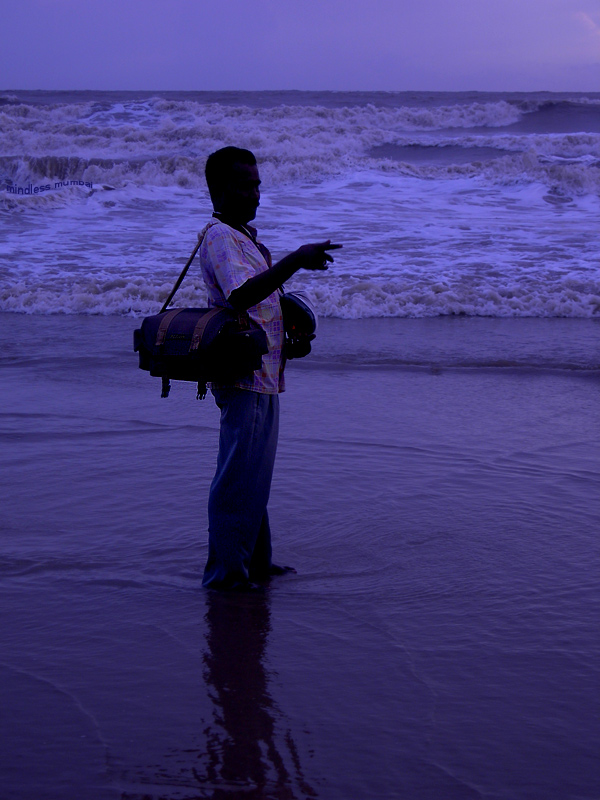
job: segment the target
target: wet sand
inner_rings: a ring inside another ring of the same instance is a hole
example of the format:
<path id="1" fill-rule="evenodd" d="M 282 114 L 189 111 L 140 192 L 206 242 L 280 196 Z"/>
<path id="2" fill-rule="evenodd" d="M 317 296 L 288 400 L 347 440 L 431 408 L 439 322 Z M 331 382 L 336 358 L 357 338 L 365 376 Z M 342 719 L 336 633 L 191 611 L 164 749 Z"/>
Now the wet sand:
<path id="1" fill-rule="evenodd" d="M 206 593 L 199 585 L 206 552 L 206 495 L 216 457 L 218 415 L 211 401 L 196 402 L 192 385 L 176 384 L 168 401 L 160 399 L 159 382 L 138 370 L 129 342 L 135 321 L 119 318 L 1 316 L 2 551 L 1 555 L 3 752 L 0 758 L 1 800 L 124 800 L 214 798 L 484 798 L 491 800 L 593 798 L 597 792 L 598 686 L 597 525 L 600 508 L 599 371 L 593 369 L 595 325 L 584 321 L 362 320 L 356 323 L 324 320 L 313 359 L 290 365 L 271 509 L 276 559 L 296 566 L 299 575 L 278 579 L 261 598 Z"/>

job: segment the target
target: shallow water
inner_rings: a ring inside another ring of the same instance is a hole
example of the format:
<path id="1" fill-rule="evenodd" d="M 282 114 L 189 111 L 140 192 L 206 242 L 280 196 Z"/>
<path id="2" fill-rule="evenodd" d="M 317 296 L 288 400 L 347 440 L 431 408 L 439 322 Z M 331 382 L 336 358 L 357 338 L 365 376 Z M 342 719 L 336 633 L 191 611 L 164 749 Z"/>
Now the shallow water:
<path id="1" fill-rule="evenodd" d="M 290 365 L 271 508 L 277 560 L 296 565 L 299 574 L 277 580 L 263 597 L 231 597 L 199 588 L 206 551 L 206 494 L 216 458 L 218 416 L 211 401 L 196 402 L 192 385 L 176 384 L 168 400 L 160 400 L 158 381 L 139 371 L 129 344 L 134 319 L 0 316 L 3 473 L 2 534 L 2 705 L 5 710 L 1 800 L 108 798 L 391 798 L 592 799 L 597 793 L 598 676 L 597 523 L 600 507 L 598 372 L 590 363 L 596 325 L 582 320 L 400 320 L 324 321 L 313 359 Z M 555 338 L 563 346 L 553 366 L 543 342 Z M 513 366 L 500 368 L 482 358 L 498 350 Z M 363 347 L 355 362 L 349 357 L 357 340 Z"/>

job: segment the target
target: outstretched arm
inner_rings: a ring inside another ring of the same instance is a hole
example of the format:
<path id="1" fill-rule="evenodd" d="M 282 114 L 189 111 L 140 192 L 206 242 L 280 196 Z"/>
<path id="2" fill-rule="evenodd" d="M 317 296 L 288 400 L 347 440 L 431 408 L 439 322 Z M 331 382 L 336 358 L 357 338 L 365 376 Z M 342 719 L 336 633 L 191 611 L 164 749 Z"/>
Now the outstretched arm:
<path id="1" fill-rule="evenodd" d="M 229 301 L 233 308 L 239 311 L 244 311 L 265 299 L 280 287 L 296 272 L 300 269 L 315 270 L 326 270 L 329 262 L 333 262 L 333 257 L 326 251 L 341 248 L 342 245 L 334 244 L 327 240 L 326 242 L 307 244 L 302 246 L 279 261 L 269 269 L 249 279 L 230 294 Z"/>

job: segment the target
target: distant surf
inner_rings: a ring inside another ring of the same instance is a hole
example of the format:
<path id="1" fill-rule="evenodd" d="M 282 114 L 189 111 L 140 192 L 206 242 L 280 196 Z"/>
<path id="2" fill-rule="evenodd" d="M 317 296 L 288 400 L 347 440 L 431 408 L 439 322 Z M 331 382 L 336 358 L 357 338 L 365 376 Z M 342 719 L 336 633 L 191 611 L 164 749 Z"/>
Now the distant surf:
<path id="1" fill-rule="evenodd" d="M 600 94 L 498 93 L 285 92 L 7 92 L 0 97 L 0 208 L 5 236 L 0 246 L 0 310 L 33 313 L 143 314 L 156 309 L 168 291 L 211 210 L 202 173 L 208 153 L 231 142 L 254 150 L 259 160 L 264 192 L 257 223 L 267 244 L 278 256 L 307 240 L 330 236 L 346 246 L 324 282 L 301 274 L 294 282 L 312 293 L 320 315 L 341 317 L 470 315 L 479 316 L 597 317 L 600 312 L 600 271 L 595 244 L 600 199 Z M 203 286 L 193 269 L 180 294 L 181 302 L 203 302 Z"/>

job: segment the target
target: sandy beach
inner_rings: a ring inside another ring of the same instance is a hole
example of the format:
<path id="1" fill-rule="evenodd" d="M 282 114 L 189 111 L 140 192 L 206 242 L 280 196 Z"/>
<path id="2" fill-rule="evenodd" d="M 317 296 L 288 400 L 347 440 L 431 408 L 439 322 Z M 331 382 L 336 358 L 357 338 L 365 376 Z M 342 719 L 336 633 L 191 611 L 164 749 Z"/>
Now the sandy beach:
<path id="1" fill-rule="evenodd" d="M 176 384 L 168 400 L 160 399 L 159 382 L 139 370 L 130 344 L 134 318 L 0 315 L 0 319 L 3 500 L 1 510 L 3 772 L 2 800 L 190 800 L 194 798 L 261 798 L 561 800 L 595 798 L 600 777 L 596 756 L 598 696 L 597 527 L 600 508 L 597 324 L 587 320 L 323 320 L 313 358 L 289 367 L 271 509 L 276 560 L 295 565 L 299 574 L 276 580 L 262 598 L 203 592 L 200 582 L 206 551 L 206 496 L 216 457 L 218 415 L 210 398 L 198 403 L 192 385 Z"/>

